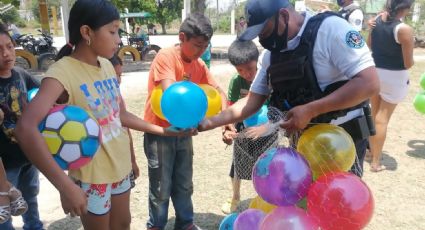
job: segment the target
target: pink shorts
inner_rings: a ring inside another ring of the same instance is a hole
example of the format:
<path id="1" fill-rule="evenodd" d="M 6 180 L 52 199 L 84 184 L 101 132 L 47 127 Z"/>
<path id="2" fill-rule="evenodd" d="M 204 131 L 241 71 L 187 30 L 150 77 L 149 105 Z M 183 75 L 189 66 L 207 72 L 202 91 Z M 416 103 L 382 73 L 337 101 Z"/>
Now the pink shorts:
<path id="1" fill-rule="evenodd" d="M 95 184 L 85 183 L 78 180 L 72 178 L 76 184 L 80 186 L 86 194 L 88 199 L 88 211 L 93 214 L 98 215 L 102 215 L 106 214 L 110 211 L 111 207 L 111 196 L 116 195 L 122 194 L 130 190 L 131 186 L 130 179 L 130 173 L 122 180 L 118 182 L 106 184 Z"/>

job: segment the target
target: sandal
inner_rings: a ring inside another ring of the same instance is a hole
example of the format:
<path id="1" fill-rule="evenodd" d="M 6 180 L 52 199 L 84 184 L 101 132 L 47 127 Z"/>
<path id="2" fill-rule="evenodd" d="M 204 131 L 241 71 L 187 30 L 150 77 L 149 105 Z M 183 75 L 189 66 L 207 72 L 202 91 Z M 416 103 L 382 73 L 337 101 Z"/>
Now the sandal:
<path id="1" fill-rule="evenodd" d="M 11 214 L 10 213 L 10 202 L 8 205 L 4 205 L 0 206 L 0 224 L 2 224 L 6 222 L 10 219 Z M 0 192 L 0 196 L 4 196 L 8 197 L 9 195 L 9 193 L 7 192 Z"/>
<path id="2" fill-rule="evenodd" d="M 13 186 L 10 187 L 8 194 L 10 201 L 10 214 L 13 216 L 18 216 L 23 214 L 27 211 L 28 207 L 28 206 L 22 195 L 21 191 L 20 191 Z"/>

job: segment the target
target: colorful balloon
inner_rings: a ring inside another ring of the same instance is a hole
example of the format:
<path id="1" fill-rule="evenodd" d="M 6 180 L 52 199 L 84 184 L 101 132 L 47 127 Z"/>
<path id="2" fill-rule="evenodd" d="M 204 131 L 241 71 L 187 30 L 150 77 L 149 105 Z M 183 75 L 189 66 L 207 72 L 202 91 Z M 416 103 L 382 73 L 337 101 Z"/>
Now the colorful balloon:
<path id="1" fill-rule="evenodd" d="M 151 104 L 151 108 L 154 114 L 163 120 L 167 120 L 166 119 L 163 114 L 161 108 L 161 100 L 163 92 L 162 93 L 162 88 L 161 84 L 158 84 L 153 90 L 151 94 L 151 98 L 150 100 Z"/>
<path id="2" fill-rule="evenodd" d="M 268 116 L 268 109 L 266 105 L 263 105 L 257 112 L 249 117 L 243 121 L 243 123 L 245 127 L 249 127 L 258 126 L 266 123 L 269 121 Z"/>
<path id="3" fill-rule="evenodd" d="M 206 113 L 206 117 L 211 117 L 219 113 L 221 110 L 222 105 L 221 96 L 217 89 L 209 85 L 205 84 L 201 84 L 198 86 L 200 86 L 206 95 L 207 97 L 208 104 L 208 108 Z"/>
<path id="4" fill-rule="evenodd" d="M 307 207 L 310 213 L 323 229 L 329 230 L 338 229 L 348 229 L 353 230 L 362 229 L 368 224 L 372 217 L 374 206 L 374 200 L 371 192 L 367 185 L 358 177 L 353 174 L 345 172 L 338 172 L 324 175 L 318 178 L 316 182 L 313 183 L 308 193 L 307 200 Z"/>
<path id="5" fill-rule="evenodd" d="M 254 209 L 248 209 L 239 214 L 234 223 L 233 228 L 235 230 L 258 230 L 262 221 L 266 215 L 265 213 L 260 210 Z"/>
<path id="6" fill-rule="evenodd" d="M 257 196 L 253 199 L 252 199 L 249 205 L 249 208 L 256 209 L 258 209 L 266 213 L 269 213 L 274 210 L 277 206 L 270 204 L 263 200 L 260 196 Z"/>
<path id="7" fill-rule="evenodd" d="M 279 207 L 274 210 L 266 216 L 260 226 L 260 230 L 318 230 L 319 227 L 316 221 L 302 209 L 294 206 L 286 206 L 284 207 Z"/>
<path id="8" fill-rule="evenodd" d="M 233 230 L 234 223 L 238 215 L 237 213 L 231 213 L 223 219 L 219 226 L 219 230 Z"/>
<path id="9" fill-rule="evenodd" d="M 302 154 L 308 162 L 313 173 L 313 177 L 317 178 L 322 175 L 329 172 L 337 172 L 348 171 L 352 166 L 355 160 L 356 152 L 354 143 L 350 135 L 342 128 L 338 126 L 330 124 L 319 124 L 307 129 L 301 136 L 298 142 L 297 148 L 298 152 Z"/>
<path id="10" fill-rule="evenodd" d="M 32 89 L 27 92 L 27 100 L 30 102 L 35 96 L 38 92 L 39 90 L 39 88 L 34 88 Z"/>
<path id="11" fill-rule="evenodd" d="M 425 92 L 421 92 L 423 93 L 419 93 L 415 96 L 413 104 L 414 104 L 414 108 L 419 112 L 423 114 L 425 114 Z"/>
<path id="12" fill-rule="evenodd" d="M 258 195 L 265 201 L 271 204 L 279 206 L 286 206 L 295 204 L 306 196 L 309 187 L 312 181 L 312 174 L 307 162 L 303 157 L 292 148 L 279 147 L 277 148 L 273 148 L 262 154 L 254 165 L 252 175 L 254 187 Z"/>
<path id="13" fill-rule="evenodd" d="M 180 128 L 195 128 L 199 123 L 205 116 L 207 109 L 208 105 L 207 98 L 203 90 L 197 85 L 189 81 L 183 81 L 174 83 L 166 89 L 162 96 L 161 103 L 161 109 L 165 117 L 170 123 L 173 126 Z"/>

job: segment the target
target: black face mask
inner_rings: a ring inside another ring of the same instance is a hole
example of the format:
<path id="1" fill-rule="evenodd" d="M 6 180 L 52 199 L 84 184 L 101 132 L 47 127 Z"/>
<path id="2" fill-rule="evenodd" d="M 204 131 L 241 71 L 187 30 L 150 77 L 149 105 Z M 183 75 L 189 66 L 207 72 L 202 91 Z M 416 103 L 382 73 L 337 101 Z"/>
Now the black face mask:
<path id="1" fill-rule="evenodd" d="M 266 49 L 270 51 L 280 51 L 287 48 L 288 36 L 288 22 L 285 23 L 285 29 L 283 34 L 279 36 L 278 34 L 279 16 L 278 14 L 276 17 L 274 30 L 270 36 L 259 40 L 260 44 Z"/>

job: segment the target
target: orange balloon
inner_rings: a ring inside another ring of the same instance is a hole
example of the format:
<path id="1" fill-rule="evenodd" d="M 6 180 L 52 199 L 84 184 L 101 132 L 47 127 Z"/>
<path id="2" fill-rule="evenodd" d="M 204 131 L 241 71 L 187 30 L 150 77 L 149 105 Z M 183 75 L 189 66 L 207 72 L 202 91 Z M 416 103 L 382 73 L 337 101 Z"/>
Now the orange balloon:
<path id="1" fill-rule="evenodd" d="M 319 124 L 307 129 L 301 136 L 298 142 L 297 147 L 298 152 L 302 154 L 309 164 L 313 173 L 313 178 L 317 178 L 322 175 L 331 172 L 341 172 L 348 171 L 352 166 L 355 160 L 356 152 L 354 143 L 350 135 L 341 127 L 330 124 Z"/>
<path id="2" fill-rule="evenodd" d="M 154 88 L 152 92 L 150 101 L 151 103 L 151 108 L 154 114 L 163 120 L 166 120 L 162 112 L 161 107 L 162 90 L 161 85 L 159 84 Z"/>
<path id="3" fill-rule="evenodd" d="M 206 113 L 206 117 L 211 117 L 217 114 L 221 111 L 221 105 L 222 107 L 221 100 L 221 96 L 217 89 L 209 85 L 205 84 L 200 84 L 199 86 L 202 88 L 205 93 L 207 97 L 208 103 L 208 108 Z"/>
<path id="4" fill-rule="evenodd" d="M 257 209 L 261 210 L 266 213 L 269 213 L 274 210 L 274 209 L 278 207 L 272 204 L 268 203 L 261 198 L 260 196 L 256 196 L 256 197 L 252 199 L 249 205 L 249 208 Z"/>

